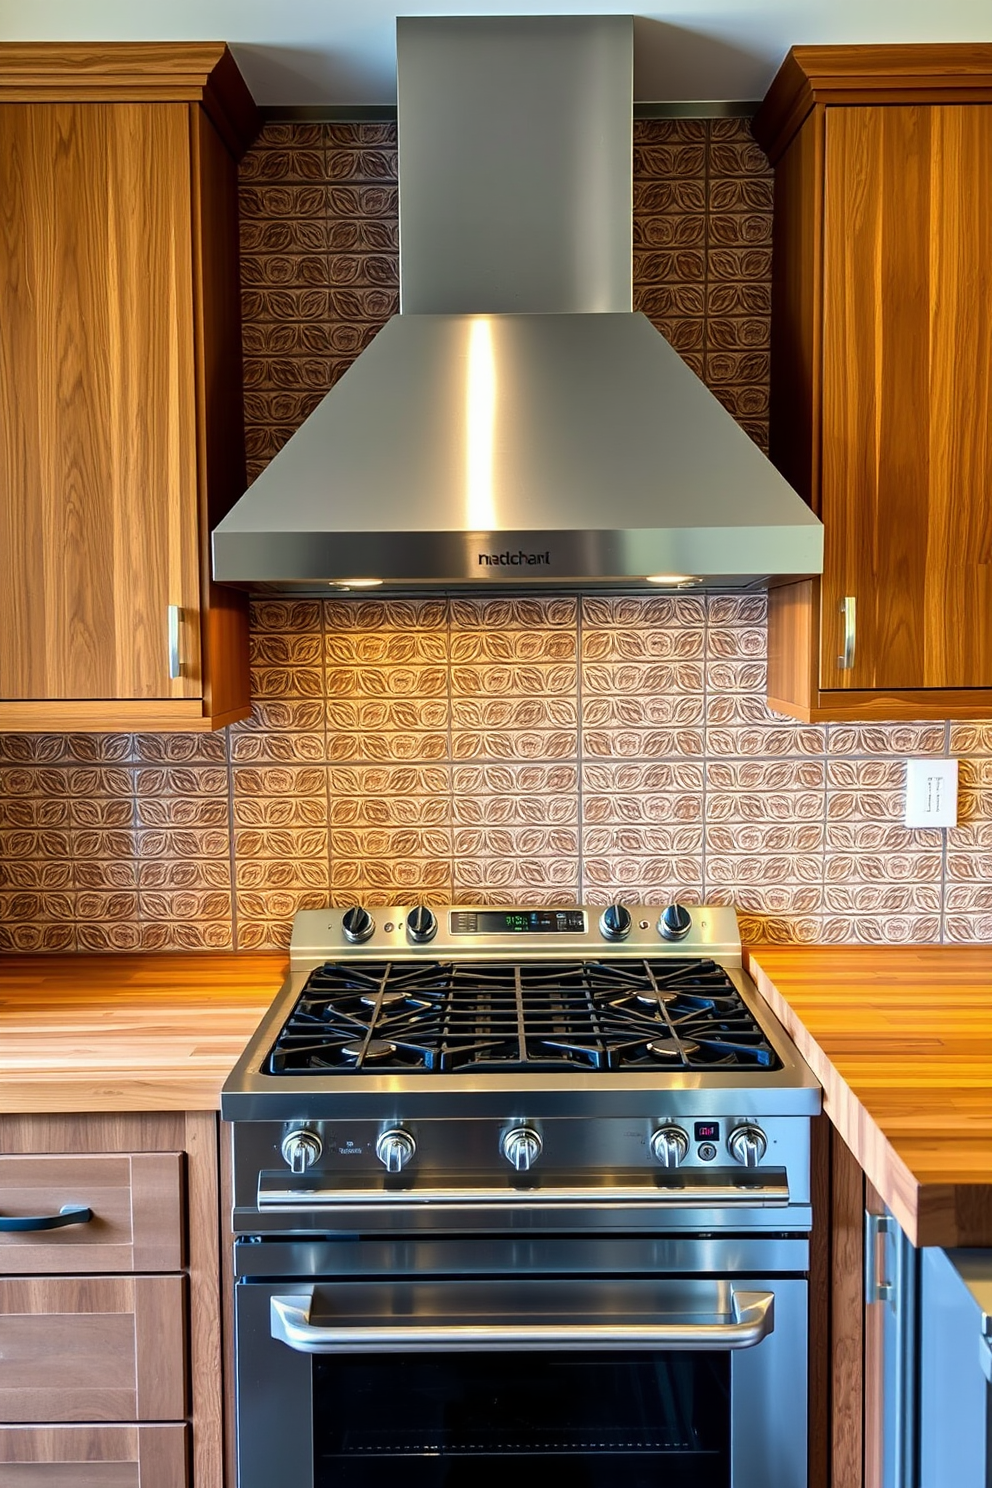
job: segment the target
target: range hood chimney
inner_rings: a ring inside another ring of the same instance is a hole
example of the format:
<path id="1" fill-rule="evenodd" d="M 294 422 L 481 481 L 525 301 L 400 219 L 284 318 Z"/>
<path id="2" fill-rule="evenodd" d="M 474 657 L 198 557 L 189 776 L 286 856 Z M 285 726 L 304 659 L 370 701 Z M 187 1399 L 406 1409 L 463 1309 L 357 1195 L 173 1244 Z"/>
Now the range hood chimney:
<path id="1" fill-rule="evenodd" d="M 777 576 L 802 577 L 822 570 L 822 524 L 644 316 L 632 313 L 632 18 L 608 17 L 407 18 L 397 22 L 400 177 L 400 314 L 393 317 L 218 526 L 213 537 L 214 577 L 252 589 L 310 593 L 377 582 L 394 590 L 522 586 L 751 588 Z"/>

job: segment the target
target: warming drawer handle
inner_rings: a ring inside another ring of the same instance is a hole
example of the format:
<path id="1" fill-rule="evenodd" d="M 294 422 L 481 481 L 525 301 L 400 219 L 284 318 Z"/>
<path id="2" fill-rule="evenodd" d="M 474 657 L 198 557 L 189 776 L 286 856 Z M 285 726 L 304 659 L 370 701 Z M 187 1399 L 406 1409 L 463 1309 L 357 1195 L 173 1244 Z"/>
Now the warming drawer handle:
<path id="1" fill-rule="evenodd" d="M 9 1217 L 0 1216 L 0 1232 L 17 1232 L 50 1230 L 89 1222 L 94 1218 L 91 1209 L 81 1205 L 64 1205 L 58 1214 L 41 1216 Z"/>
<path id="2" fill-rule="evenodd" d="M 768 1292 L 737 1291 L 732 1293 L 732 1321 L 657 1323 L 520 1323 L 412 1325 L 315 1325 L 310 1322 L 311 1293 L 270 1298 L 270 1336 L 296 1351 L 311 1354 L 396 1351 L 423 1352 L 541 1350 L 643 1350 L 714 1351 L 753 1348 L 774 1330 L 774 1295 Z"/>

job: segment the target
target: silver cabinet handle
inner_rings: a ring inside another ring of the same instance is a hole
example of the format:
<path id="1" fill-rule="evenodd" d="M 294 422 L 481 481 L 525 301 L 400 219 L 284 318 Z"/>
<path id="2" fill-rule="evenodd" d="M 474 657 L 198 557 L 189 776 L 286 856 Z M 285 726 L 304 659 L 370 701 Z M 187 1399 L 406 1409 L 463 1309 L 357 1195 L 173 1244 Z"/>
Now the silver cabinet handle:
<path id="1" fill-rule="evenodd" d="M 894 1284 L 884 1276 L 885 1268 L 879 1265 L 881 1244 L 894 1228 L 894 1220 L 888 1214 L 876 1214 L 865 1210 L 864 1255 L 864 1288 L 866 1304 L 891 1301 Z"/>
<path id="2" fill-rule="evenodd" d="M 540 1350 L 605 1350 L 609 1349 L 707 1351 L 750 1348 L 761 1342 L 774 1328 L 774 1295 L 768 1292 L 732 1292 L 732 1321 L 653 1323 L 630 1323 L 617 1320 L 600 1323 L 549 1323 L 515 1322 L 422 1324 L 315 1325 L 310 1322 L 311 1295 L 273 1296 L 270 1300 L 270 1336 L 298 1352 L 311 1354 L 392 1351 L 421 1352 Z"/>
<path id="3" fill-rule="evenodd" d="M 838 670 L 852 670 L 855 662 L 856 640 L 856 596 L 846 596 L 841 602 L 839 607 L 840 613 L 843 618 L 843 629 L 842 650 L 837 659 Z"/>
<path id="4" fill-rule="evenodd" d="M 185 664 L 182 654 L 181 639 L 185 613 L 181 606 L 169 604 L 168 609 L 168 652 L 169 678 L 173 680 L 181 678 L 185 671 Z"/>

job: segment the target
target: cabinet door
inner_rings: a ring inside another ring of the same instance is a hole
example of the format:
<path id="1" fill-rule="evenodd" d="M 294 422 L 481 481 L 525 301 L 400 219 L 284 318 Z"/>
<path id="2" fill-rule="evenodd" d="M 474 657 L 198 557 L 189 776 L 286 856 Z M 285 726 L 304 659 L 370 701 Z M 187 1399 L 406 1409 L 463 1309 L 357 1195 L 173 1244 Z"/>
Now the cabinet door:
<path id="1" fill-rule="evenodd" d="M 0 700 L 182 699 L 201 695 L 197 612 L 199 601 L 189 109 L 182 103 L 37 103 L 0 105 L 0 325 Z M 169 677 L 169 606 L 183 611 L 184 673 Z"/>
<path id="2" fill-rule="evenodd" d="M 916 1481 L 915 1454 L 917 1326 L 916 1311 L 916 1252 L 890 1213 L 885 1208 L 869 1184 L 865 1220 L 865 1335 L 864 1358 L 865 1390 L 865 1428 L 864 1488 L 912 1488 Z"/>
<path id="3" fill-rule="evenodd" d="M 183 1424 L 128 1426 L 16 1427 L 0 1426 L 0 1483 L 6 1488 L 185 1488 L 188 1482 L 188 1430 Z"/>
<path id="4" fill-rule="evenodd" d="M 992 318 L 992 106 L 942 104 L 929 106 L 860 106 L 827 108 L 824 201 L 824 261 L 822 511 L 825 541 L 820 650 L 821 689 L 979 688 L 992 686 Z M 855 665 L 842 671 L 840 607 L 846 595 L 856 600 Z"/>
<path id="5" fill-rule="evenodd" d="M 177 1276 L 0 1279 L 0 1421 L 8 1423 L 181 1420 L 186 1415 L 184 1278 Z"/>

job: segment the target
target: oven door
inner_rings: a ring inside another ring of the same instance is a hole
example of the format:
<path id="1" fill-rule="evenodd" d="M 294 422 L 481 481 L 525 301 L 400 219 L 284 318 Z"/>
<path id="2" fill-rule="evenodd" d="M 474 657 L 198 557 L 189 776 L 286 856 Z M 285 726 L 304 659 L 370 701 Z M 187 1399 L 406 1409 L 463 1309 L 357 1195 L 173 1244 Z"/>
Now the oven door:
<path id="1" fill-rule="evenodd" d="M 239 1488 L 440 1488 L 523 1488 L 544 1488 L 559 1475 L 576 1488 L 803 1488 L 806 1482 L 806 1284 L 803 1278 L 744 1279 L 631 1276 L 421 1277 L 410 1274 L 363 1281 L 241 1282 L 237 1294 Z"/>

